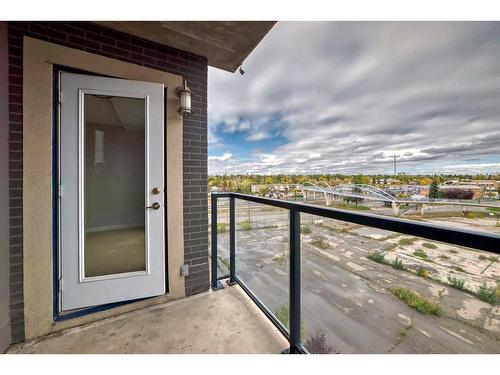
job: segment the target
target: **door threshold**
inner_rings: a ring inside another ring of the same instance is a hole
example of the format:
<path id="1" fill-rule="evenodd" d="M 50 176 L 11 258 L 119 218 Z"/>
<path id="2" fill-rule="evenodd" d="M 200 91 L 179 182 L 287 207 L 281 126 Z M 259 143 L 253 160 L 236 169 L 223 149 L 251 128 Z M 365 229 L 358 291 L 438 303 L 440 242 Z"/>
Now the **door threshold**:
<path id="1" fill-rule="evenodd" d="M 54 319 L 55 322 L 68 320 L 87 315 L 107 310 L 126 305 L 157 297 L 157 296 L 153 297 L 149 297 L 137 299 L 118 302 L 89 307 L 64 311 L 60 312 Z"/>
<path id="2" fill-rule="evenodd" d="M 63 330 L 74 327 L 112 317 L 125 313 L 140 310 L 144 308 L 172 301 L 176 299 L 170 293 L 158 296 L 150 297 L 107 304 L 76 310 L 66 312 L 54 318 L 52 326 L 52 332 Z"/>
<path id="3" fill-rule="evenodd" d="M 170 294 L 163 294 L 163 295 L 109 304 L 96 306 L 88 308 L 70 311 L 53 318 L 52 327 L 47 333 L 48 334 L 91 323 L 114 317 L 122 314 L 140 310 L 148 307 L 157 305 L 175 300 L 176 298 Z"/>

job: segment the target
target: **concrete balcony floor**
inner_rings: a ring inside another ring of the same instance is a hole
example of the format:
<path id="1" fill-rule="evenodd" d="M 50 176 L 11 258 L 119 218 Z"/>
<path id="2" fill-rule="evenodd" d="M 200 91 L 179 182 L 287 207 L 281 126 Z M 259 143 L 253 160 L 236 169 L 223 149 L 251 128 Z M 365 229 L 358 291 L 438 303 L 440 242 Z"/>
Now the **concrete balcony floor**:
<path id="1" fill-rule="evenodd" d="M 192 353 L 279 353 L 288 346 L 286 340 L 258 308 L 245 294 L 239 286 L 226 287 L 222 291 L 208 292 L 179 300 L 145 308 L 45 336 L 37 339 L 14 345 L 9 349 L 8 353 Z"/>

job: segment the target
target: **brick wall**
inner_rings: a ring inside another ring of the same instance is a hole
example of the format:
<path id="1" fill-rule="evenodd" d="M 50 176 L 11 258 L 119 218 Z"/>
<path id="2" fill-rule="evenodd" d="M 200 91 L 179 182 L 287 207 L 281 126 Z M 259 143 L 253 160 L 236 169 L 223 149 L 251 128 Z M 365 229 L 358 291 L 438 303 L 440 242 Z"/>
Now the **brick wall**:
<path id="1" fill-rule="evenodd" d="M 181 75 L 187 80 L 192 92 L 193 115 L 184 121 L 183 136 L 184 226 L 185 260 L 190 266 L 190 276 L 186 278 L 186 294 L 189 295 L 204 291 L 209 287 L 207 218 L 207 59 L 90 23 L 78 22 L 8 22 L 9 60 L 9 189 L 10 205 L 9 216 L 10 281 L 10 313 L 12 329 L 12 342 L 18 342 L 24 339 L 23 273 L 22 256 L 23 252 L 22 227 L 23 222 L 22 201 L 22 170 L 23 166 L 22 143 L 22 44 L 24 35 L 159 70 Z"/>

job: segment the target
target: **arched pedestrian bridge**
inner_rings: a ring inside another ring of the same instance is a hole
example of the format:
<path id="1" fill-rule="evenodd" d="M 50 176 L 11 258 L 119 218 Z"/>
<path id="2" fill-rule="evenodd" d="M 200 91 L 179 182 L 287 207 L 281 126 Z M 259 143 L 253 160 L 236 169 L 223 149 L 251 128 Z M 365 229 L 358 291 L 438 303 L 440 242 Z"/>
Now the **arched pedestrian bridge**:
<path id="1" fill-rule="evenodd" d="M 423 216 L 424 209 L 436 205 L 456 205 L 461 206 L 464 212 L 466 207 L 500 207 L 500 205 L 473 202 L 465 202 L 456 200 L 438 199 L 430 199 L 426 197 L 415 199 L 398 199 L 388 192 L 375 186 L 364 184 L 342 184 L 332 187 L 325 181 L 318 182 L 307 182 L 300 186 L 305 202 L 309 199 L 315 200 L 323 198 L 328 206 L 336 199 L 348 198 L 382 202 L 386 204 L 390 204 L 393 209 L 394 215 L 399 216 L 400 205 L 415 205 L 415 209 L 419 208 Z"/>

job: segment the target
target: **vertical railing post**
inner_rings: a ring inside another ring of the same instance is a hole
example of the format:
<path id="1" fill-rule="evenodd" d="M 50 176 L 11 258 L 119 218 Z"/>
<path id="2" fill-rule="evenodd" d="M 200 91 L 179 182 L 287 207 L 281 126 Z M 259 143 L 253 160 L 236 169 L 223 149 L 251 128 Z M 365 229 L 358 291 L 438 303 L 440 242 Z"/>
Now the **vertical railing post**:
<path id="1" fill-rule="evenodd" d="M 217 247 L 217 197 L 214 193 L 211 196 L 211 286 L 213 290 L 217 290 L 222 288 L 222 284 L 218 280 L 218 271 Z"/>
<path id="2" fill-rule="evenodd" d="M 300 353 L 299 347 L 301 346 L 300 340 L 301 326 L 301 292 L 300 269 L 301 265 L 300 254 L 300 212 L 294 209 L 290 209 L 289 218 L 290 231 L 289 236 L 289 252 L 290 274 L 289 278 L 290 286 L 289 316 L 290 342 L 290 347 L 289 354 Z"/>
<path id="3" fill-rule="evenodd" d="M 235 276 L 235 243 L 236 229 L 235 200 L 234 196 L 230 196 L 229 200 L 230 206 L 230 215 L 229 219 L 230 223 L 229 231 L 230 237 L 230 278 L 228 284 L 232 285 L 236 283 Z"/>

